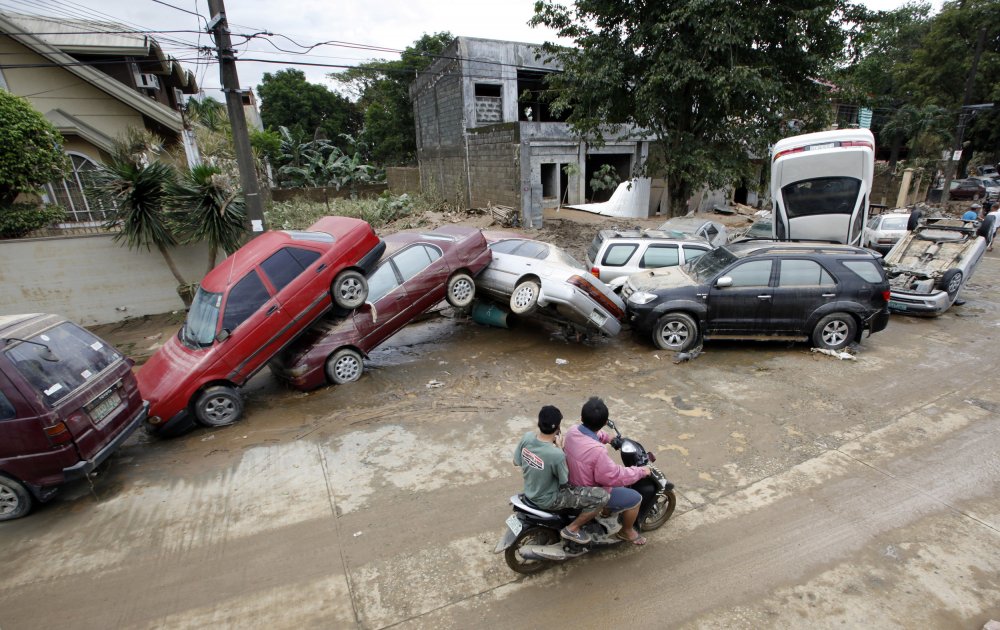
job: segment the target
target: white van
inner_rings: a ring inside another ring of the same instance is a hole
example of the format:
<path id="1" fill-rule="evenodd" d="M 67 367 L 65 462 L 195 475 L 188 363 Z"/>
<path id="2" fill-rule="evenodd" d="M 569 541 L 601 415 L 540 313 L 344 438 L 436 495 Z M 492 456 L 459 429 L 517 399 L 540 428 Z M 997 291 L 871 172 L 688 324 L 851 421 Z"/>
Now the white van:
<path id="1" fill-rule="evenodd" d="M 773 215 L 773 237 L 778 240 L 821 240 L 860 246 L 864 227 L 868 219 L 868 210 L 874 170 L 875 145 L 872 133 L 866 129 L 846 129 L 799 135 L 784 139 L 775 144 L 771 152 L 771 191 Z"/>

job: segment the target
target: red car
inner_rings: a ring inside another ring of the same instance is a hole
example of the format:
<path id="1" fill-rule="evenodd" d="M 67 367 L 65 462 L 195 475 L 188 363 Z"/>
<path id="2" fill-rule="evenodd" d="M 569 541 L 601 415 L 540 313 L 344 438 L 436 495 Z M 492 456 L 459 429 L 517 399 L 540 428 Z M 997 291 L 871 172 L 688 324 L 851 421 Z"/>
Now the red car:
<path id="1" fill-rule="evenodd" d="M 238 388 L 334 305 L 347 311 L 363 304 L 369 292 L 365 275 L 374 268 L 386 247 L 366 221 L 343 217 L 324 217 L 304 231 L 269 231 L 249 242 L 207 274 L 200 285 L 183 327 L 138 372 L 139 389 L 150 404 L 148 426 L 151 432 L 162 435 L 174 435 L 198 422 L 207 426 L 223 426 L 239 420 L 244 406 Z"/>
<path id="2" fill-rule="evenodd" d="M 363 372 L 363 357 L 418 316 L 443 299 L 458 308 L 470 306 L 475 294 L 474 278 L 493 260 L 481 231 L 472 228 L 448 226 L 426 233 L 398 233 L 386 237 L 387 251 L 378 267 L 369 277 L 369 302 L 346 318 L 322 320 L 271 361 L 272 372 L 280 379 L 301 390 L 313 389 L 329 383 L 340 384 L 357 380 Z"/>

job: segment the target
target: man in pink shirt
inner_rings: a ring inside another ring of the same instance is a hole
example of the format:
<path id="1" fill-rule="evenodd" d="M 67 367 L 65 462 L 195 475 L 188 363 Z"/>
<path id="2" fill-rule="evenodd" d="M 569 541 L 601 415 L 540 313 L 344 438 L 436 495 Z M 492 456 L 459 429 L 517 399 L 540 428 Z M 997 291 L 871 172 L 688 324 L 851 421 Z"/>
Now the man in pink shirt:
<path id="1" fill-rule="evenodd" d="M 606 508 L 611 512 L 622 512 L 622 528 L 616 536 L 637 545 L 643 545 L 647 541 L 634 528 L 642 497 L 639 492 L 628 487 L 651 473 L 648 467 L 625 467 L 617 464 L 610 457 L 604 445 L 611 441 L 612 437 L 602 430 L 609 417 L 608 407 L 599 397 L 591 397 L 584 405 L 581 412 L 581 425 L 574 426 L 566 434 L 563 446 L 569 470 L 569 484 L 577 486 L 602 486 L 611 493 Z"/>

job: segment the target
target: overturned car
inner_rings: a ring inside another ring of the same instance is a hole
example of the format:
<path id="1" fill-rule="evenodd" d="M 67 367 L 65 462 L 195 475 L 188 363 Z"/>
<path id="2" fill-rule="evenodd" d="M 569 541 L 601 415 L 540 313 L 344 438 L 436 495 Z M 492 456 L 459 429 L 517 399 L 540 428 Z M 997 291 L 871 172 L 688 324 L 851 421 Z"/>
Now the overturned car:
<path id="1" fill-rule="evenodd" d="M 889 307 L 892 312 L 933 316 L 942 314 L 954 304 L 960 291 L 972 274 L 987 248 L 989 238 L 992 234 L 994 217 L 990 216 L 982 222 L 928 218 L 900 239 L 883 261 L 890 284 L 891 292 Z"/>

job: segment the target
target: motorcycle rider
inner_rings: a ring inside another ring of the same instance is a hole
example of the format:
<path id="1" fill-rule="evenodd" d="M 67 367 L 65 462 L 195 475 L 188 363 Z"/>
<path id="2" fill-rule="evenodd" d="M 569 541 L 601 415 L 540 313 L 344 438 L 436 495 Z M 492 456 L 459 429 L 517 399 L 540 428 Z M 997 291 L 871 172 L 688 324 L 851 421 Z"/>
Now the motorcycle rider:
<path id="1" fill-rule="evenodd" d="M 636 545 L 644 545 L 647 541 L 634 527 L 639 513 L 642 496 L 639 492 L 628 487 L 651 474 L 649 467 L 626 467 L 616 464 L 610 457 L 604 445 L 612 441 L 612 436 L 601 430 L 607 423 L 609 416 L 608 408 L 602 399 L 596 396 L 590 398 L 583 406 L 581 412 L 581 424 L 575 426 L 567 432 L 564 441 L 564 448 L 569 470 L 569 483 L 578 486 L 602 486 L 611 493 L 605 509 L 610 512 L 622 512 L 622 528 L 616 535 L 621 539 Z"/>
<path id="2" fill-rule="evenodd" d="M 566 456 L 556 443 L 559 436 L 560 423 L 563 417 L 559 409 L 550 404 L 541 408 L 538 417 L 538 433 L 530 431 L 523 436 L 514 453 L 513 464 L 521 467 L 524 480 L 524 494 L 534 504 L 546 510 L 580 509 L 581 513 L 575 520 L 560 531 L 560 537 L 583 545 L 591 541 L 590 535 L 581 530 L 582 526 L 597 516 L 608 500 L 609 494 L 605 489 L 593 487 L 575 487 L 569 484 Z"/>

